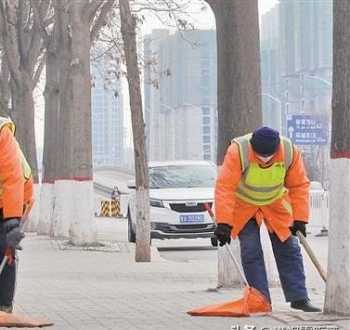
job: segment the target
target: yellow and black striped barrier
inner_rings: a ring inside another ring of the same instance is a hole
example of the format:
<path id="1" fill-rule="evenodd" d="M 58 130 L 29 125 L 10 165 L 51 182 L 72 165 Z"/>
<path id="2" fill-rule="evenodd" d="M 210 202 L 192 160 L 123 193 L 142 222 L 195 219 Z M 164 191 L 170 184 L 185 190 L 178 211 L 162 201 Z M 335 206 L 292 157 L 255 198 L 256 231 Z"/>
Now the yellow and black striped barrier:
<path id="1" fill-rule="evenodd" d="M 119 217 L 121 216 L 120 207 L 120 200 L 111 200 L 110 206 L 111 214 L 112 217 Z"/>
<path id="2" fill-rule="evenodd" d="M 100 216 L 107 217 L 111 216 L 110 215 L 110 201 L 106 200 L 102 200 L 101 203 L 100 212 Z"/>
<path id="3" fill-rule="evenodd" d="M 100 205 L 100 216 L 103 217 L 121 217 L 120 206 L 120 200 L 101 200 Z"/>

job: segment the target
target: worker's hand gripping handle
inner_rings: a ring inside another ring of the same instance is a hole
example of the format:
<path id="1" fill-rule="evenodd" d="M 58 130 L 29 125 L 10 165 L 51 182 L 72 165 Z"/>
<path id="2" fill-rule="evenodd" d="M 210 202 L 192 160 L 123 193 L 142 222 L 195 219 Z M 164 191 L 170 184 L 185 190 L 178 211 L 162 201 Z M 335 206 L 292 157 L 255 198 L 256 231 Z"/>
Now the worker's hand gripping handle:
<path id="1" fill-rule="evenodd" d="M 1 274 L 6 264 L 11 265 L 12 265 L 15 259 L 15 250 L 14 252 L 11 248 L 7 247 L 4 254 L 4 257 L 0 265 L 0 274 Z M 24 210 L 22 218 L 20 224 L 20 230 L 22 231 L 25 223 L 28 218 L 30 210 L 31 210 L 33 203 L 33 201 L 30 202 L 29 202 L 24 206 Z M 20 245 L 16 248 L 21 249 Z"/>

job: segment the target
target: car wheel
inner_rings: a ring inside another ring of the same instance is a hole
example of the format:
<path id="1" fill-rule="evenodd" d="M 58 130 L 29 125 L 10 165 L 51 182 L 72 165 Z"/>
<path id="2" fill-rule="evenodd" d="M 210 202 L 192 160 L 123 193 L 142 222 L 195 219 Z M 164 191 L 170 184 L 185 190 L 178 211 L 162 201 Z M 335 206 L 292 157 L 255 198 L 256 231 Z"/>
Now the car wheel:
<path id="1" fill-rule="evenodd" d="M 211 237 L 211 244 L 213 247 L 217 247 L 218 245 L 218 241 L 216 237 Z"/>
<path id="2" fill-rule="evenodd" d="M 136 241 L 136 236 L 135 232 L 132 227 L 132 222 L 129 208 L 128 211 L 127 215 L 128 221 L 128 241 L 132 243 L 135 243 Z"/>

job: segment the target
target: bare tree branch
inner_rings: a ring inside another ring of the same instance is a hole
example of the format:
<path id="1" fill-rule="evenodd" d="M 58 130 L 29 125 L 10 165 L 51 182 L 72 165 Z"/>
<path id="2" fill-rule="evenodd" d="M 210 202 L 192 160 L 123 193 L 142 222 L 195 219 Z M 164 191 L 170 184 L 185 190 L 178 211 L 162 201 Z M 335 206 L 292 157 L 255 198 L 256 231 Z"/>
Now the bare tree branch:
<path id="1" fill-rule="evenodd" d="M 46 29 L 46 25 L 45 24 L 42 16 L 40 12 L 40 9 L 36 0 L 29 0 L 31 1 L 31 5 L 33 9 L 34 15 L 34 19 L 37 20 L 39 28 L 39 30 L 45 42 L 46 46 L 47 48 L 50 42 L 50 36 Z"/>
<path id="2" fill-rule="evenodd" d="M 33 71 L 37 60 L 39 56 L 42 51 L 42 45 L 43 43 L 41 30 L 40 26 L 40 22 L 38 19 L 38 15 L 33 15 L 33 21 L 32 28 L 30 32 L 31 37 L 30 42 L 28 49 L 28 62 L 29 68 Z M 39 17 L 45 17 L 48 13 L 50 5 L 50 1 L 43 0 L 40 4 L 39 9 Z"/>
<path id="3" fill-rule="evenodd" d="M 32 79 L 33 83 L 33 87 L 35 87 L 37 84 L 39 80 L 43 69 L 45 65 L 46 58 L 46 54 L 42 54 L 44 55 L 39 59 L 39 62 L 35 71 Z"/>
<path id="4" fill-rule="evenodd" d="M 18 2 L 17 15 L 16 28 L 17 32 L 18 44 L 18 48 L 20 56 L 20 62 L 25 63 L 27 59 L 27 53 L 25 49 L 25 40 L 23 25 L 24 27 L 24 15 L 25 5 L 24 1 L 20 1 Z"/>
<path id="5" fill-rule="evenodd" d="M 0 0 L 0 11 L 2 27 L 1 26 L 2 33 L 1 37 L 4 48 L 4 52 L 10 73 L 13 80 L 18 87 L 20 83 L 20 73 L 18 68 L 19 64 L 18 53 L 15 45 L 16 41 L 15 35 L 13 30 L 14 26 L 11 26 L 11 31 L 9 31 L 10 27 L 9 21 L 11 21 L 14 17 L 13 8 L 8 8 L 6 4 L 8 3 L 4 0 Z"/>
<path id="6" fill-rule="evenodd" d="M 86 3 L 83 9 L 83 14 L 84 18 L 88 20 L 88 22 L 91 22 L 99 9 L 104 3 L 104 0 L 93 0 L 87 3 Z"/>
<path id="7" fill-rule="evenodd" d="M 105 2 L 101 8 L 99 15 L 95 20 L 93 25 L 91 29 L 91 40 L 93 41 L 95 40 L 98 33 L 105 24 L 106 26 L 106 17 L 109 12 L 112 8 L 115 2 L 115 0 L 107 0 L 107 2 Z"/>
<path id="8" fill-rule="evenodd" d="M 44 27 L 48 27 L 49 26 L 55 22 L 55 18 L 53 14 L 52 16 L 51 16 L 44 21 L 43 25 Z"/>

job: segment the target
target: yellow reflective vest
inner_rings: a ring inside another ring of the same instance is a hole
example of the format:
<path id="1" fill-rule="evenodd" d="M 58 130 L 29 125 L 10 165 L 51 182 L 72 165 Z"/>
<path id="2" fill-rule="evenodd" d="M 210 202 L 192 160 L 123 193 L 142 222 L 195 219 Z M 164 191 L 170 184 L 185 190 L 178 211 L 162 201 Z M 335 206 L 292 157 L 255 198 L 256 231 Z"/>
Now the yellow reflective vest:
<path id="1" fill-rule="evenodd" d="M 281 146 L 283 149 L 283 159 L 275 162 L 270 166 L 265 168 L 260 167 L 258 163 L 249 161 L 249 150 L 251 134 L 248 134 L 231 140 L 233 143 L 237 143 L 239 150 L 242 172 L 242 176 L 238 186 L 235 192 L 236 196 L 246 202 L 257 206 L 268 205 L 282 197 L 286 190 L 284 183 L 285 176 L 288 169 L 292 162 L 293 156 L 293 146 L 291 141 L 287 138 L 281 136 Z"/>

